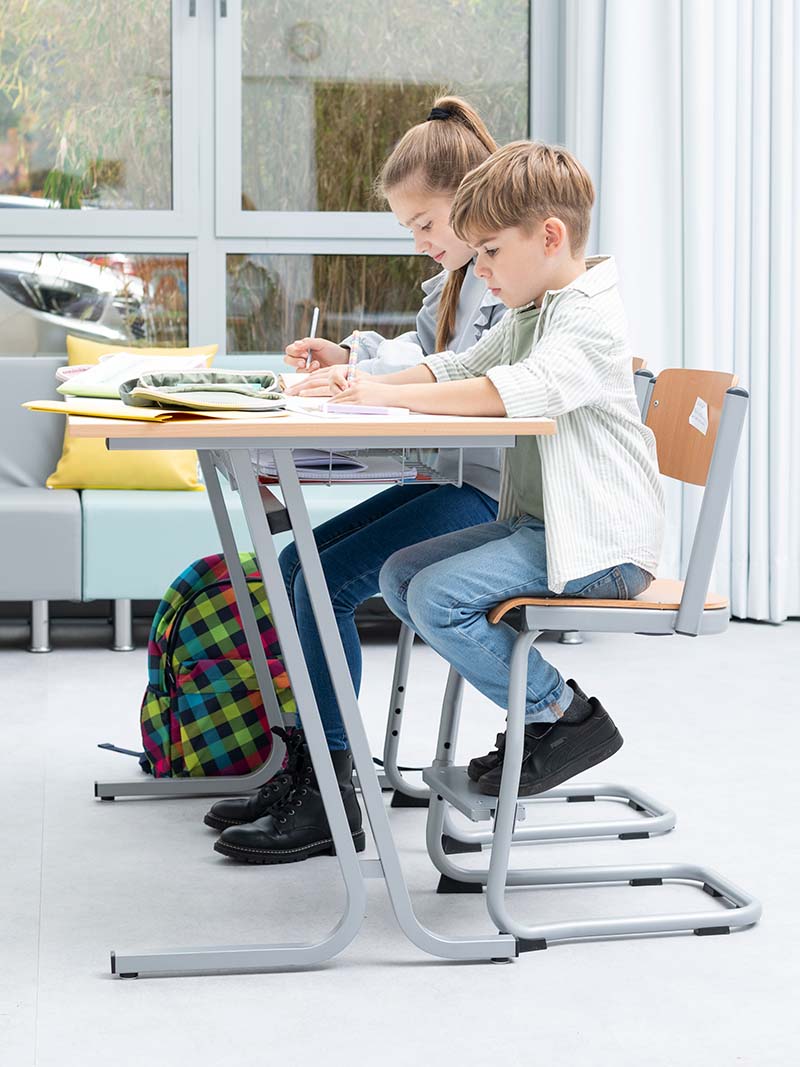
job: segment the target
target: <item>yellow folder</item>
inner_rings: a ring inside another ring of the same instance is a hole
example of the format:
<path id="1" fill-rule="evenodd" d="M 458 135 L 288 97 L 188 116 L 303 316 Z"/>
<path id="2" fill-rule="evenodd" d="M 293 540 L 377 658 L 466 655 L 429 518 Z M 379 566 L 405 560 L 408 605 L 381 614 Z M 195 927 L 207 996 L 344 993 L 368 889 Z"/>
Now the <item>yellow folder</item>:
<path id="1" fill-rule="evenodd" d="M 152 408 L 127 405 L 118 400 L 77 397 L 71 397 L 64 401 L 47 400 L 34 400 L 25 402 L 22 406 L 31 411 L 55 412 L 59 414 L 158 422 L 178 420 L 193 421 L 198 418 L 220 418 L 232 420 L 241 419 L 249 420 L 288 415 L 286 410 L 260 412 L 242 411 L 190 411 L 185 408 L 179 409 Z"/>

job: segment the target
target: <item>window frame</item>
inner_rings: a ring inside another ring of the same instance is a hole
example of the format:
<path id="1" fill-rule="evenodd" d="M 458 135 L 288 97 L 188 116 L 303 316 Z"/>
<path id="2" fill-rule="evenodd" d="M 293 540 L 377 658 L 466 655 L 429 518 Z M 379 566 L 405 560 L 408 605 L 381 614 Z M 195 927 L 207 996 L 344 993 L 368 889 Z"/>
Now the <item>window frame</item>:
<path id="1" fill-rule="evenodd" d="M 200 37 L 200 20 L 192 15 L 189 0 L 171 0 L 172 124 L 172 208 L 161 210 L 126 209 L 64 210 L 0 209 L 0 240 L 16 237 L 45 237 L 51 240 L 76 236 L 101 238 L 106 235 L 133 237 L 150 233 L 160 236 L 192 237 L 197 233 L 199 221 L 199 167 L 192 165 L 197 156 L 199 117 L 197 102 L 200 86 L 200 69 L 197 59 Z"/>
<path id="2" fill-rule="evenodd" d="M 241 208 L 242 168 L 241 128 L 242 124 L 241 86 L 242 82 L 241 45 L 242 0 L 227 0 L 227 16 L 218 18 L 215 28 L 215 67 L 217 74 L 215 85 L 216 145 L 216 216 L 217 236 L 224 238 L 239 237 L 248 238 L 267 233 L 272 240 L 297 240 L 300 234 L 309 241 L 381 241 L 386 253 L 404 254 L 411 245 L 409 237 L 390 212 L 294 211 L 257 210 L 248 212 Z M 537 0 L 528 0 L 528 128 L 525 135 L 530 136 L 532 108 L 532 51 L 533 11 Z"/>
<path id="3" fill-rule="evenodd" d="M 226 256 L 239 253 L 297 254 L 414 255 L 413 240 L 388 212 L 275 212 L 231 210 L 229 204 L 240 205 L 241 187 L 240 106 L 241 64 L 239 41 L 242 0 L 210 0 L 192 5 L 190 0 L 172 0 L 173 62 L 173 210 L 161 211 L 28 211 L 0 210 L 0 251 L 10 251 L 184 254 L 188 256 L 189 345 L 218 343 L 221 356 L 226 350 Z M 536 40 L 543 16 L 561 0 L 529 0 L 528 107 L 529 128 L 543 92 L 533 64 Z"/>

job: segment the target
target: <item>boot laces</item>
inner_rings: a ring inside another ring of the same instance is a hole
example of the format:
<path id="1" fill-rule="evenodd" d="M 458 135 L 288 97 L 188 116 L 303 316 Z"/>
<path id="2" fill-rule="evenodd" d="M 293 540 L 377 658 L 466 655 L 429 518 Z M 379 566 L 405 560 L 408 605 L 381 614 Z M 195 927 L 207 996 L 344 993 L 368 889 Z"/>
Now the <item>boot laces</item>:
<path id="1" fill-rule="evenodd" d="M 288 755 L 287 766 L 282 774 L 291 776 L 291 785 L 287 792 L 271 810 L 272 817 L 282 824 L 286 823 L 288 816 L 295 814 L 296 809 L 303 805 L 302 797 L 306 796 L 314 778 L 313 769 L 303 733 L 300 729 L 287 736 L 282 727 L 272 730 L 286 742 Z"/>
<path id="2" fill-rule="evenodd" d="M 281 790 L 285 785 L 287 779 L 291 780 L 299 768 L 304 747 L 304 736 L 302 730 L 296 729 L 289 733 L 285 728 L 276 727 L 271 731 L 283 740 L 286 747 L 287 758 L 285 767 L 271 780 L 260 788 L 260 793 L 266 797 Z"/>

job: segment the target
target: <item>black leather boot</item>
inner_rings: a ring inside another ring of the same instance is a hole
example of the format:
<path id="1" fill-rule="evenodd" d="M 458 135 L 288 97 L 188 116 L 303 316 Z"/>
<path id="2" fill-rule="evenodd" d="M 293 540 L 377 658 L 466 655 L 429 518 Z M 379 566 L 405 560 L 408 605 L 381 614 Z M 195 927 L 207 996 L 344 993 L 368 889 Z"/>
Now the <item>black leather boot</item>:
<path id="1" fill-rule="evenodd" d="M 335 848 L 319 788 L 308 751 L 304 744 L 291 789 L 268 814 L 247 825 L 235 826 L 225 830 L 214 845 L 216 851 L 239 862 L 255 864 L 272 864 L 297 862 L 316 854 L 335 855 Z M 362 828 L 362 815 L 352 782 L 353 759 L 350 750 L 330 752 L 356 851 L 361 852 L 365 847 L 365 834 Z"/>
<path id="2" fill-rule="evenodd" d="M 586 717 L 578 721 L 568 721 L 566 717 L 553 724 L 534 723 L 525 727 L 523 758 L 518 795 L 524 797 L 545 792 L 608 758 L 622 746 L 622 736 L 608 714 L 596 698 L 592 697 L 585 704 Z M 502 770 L 501 762 L 496 767 L 482 776 L 477 784 L 479 792 L 490 795 L 499 795 Z M 581 700 L 576 694 L 575 701 Z"/>
<path id="3" fill-rule="evenodd" d="M 498 734 L 496 738 L 496 749 L 484 756 L 473 758 L 468 765 L 467 770 L 468 777 L 473 781 L 477 782 L 482 776 L 499 765 L 503 760 L 506 736 L 505 732 Z M 584 700 L 588 700 L 586 695 L 574 679 L 568 679 L 566 684 L 579 696 Z"/>
<path id="4" fill-rule="evenodd" d="M 301 730 L 295 730 L 290 733 L 281 728 L 275 728 L 274 732 L 285 741 L 287 752 L 286 765 L 277 775 L 254 792 L 216 802 L 204 816 L 204 824 L 220 832 L 230 827 L 250 823 L 268 814 L 272 807 L 288 793 L 292 784 L 292 775 L 295 770 L 300 751 L 304 746 L 304 736 Z"/>

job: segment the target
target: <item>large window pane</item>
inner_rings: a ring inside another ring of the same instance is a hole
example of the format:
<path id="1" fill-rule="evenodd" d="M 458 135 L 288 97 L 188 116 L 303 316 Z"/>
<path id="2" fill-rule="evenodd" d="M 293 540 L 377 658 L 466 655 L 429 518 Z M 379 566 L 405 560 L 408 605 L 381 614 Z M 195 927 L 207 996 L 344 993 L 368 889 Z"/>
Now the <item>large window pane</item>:
<path id="1" fill-rule="evenodd" d="M 414 328 L 416 314 L 423 300 L 419 283 L 438 269 L 428 258 L 415 256 L 299 255 L 227 255 L 227 352 L 280 352 L 289 342 L 308 333 L 314 305 L 321 307 L 318 334 L 338 342 L 355 329 L 376 330 L 388 338 Z"/>
<path id="2" fill-rule="evenodd" d="M 97 0 L 0 0 L 0 207 L 27 207 L 169 209 L 172 205 L 171 114 L 171 0 L 136 0 L 135 4 Z"/>
<path id="3" fill-rule="evenodd" d="M 110 344 L 150 346 L 160 344 L 182 347 L 188 345 L 187 256 L 183 255 L 141 254 L 81 254 L 0 252 L 0 354 L 64 353 L 67 333 Z"/>
<path id="4" fill-rule="evenodd" d="M 445 89 L 461 94 L 479 109 L 499 143 L 526 136 L 529 92 L 529 5 L 527 0 L 408 0 L 400 5 L 361 0 L 335 5 L 326 0 L 242 0 L 242 207 L 255 210 L 357 211 L 377 209 L 370 188 L 383 159 L 405 129 L 424 118 L 434 97 Z"/>

